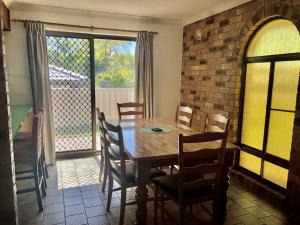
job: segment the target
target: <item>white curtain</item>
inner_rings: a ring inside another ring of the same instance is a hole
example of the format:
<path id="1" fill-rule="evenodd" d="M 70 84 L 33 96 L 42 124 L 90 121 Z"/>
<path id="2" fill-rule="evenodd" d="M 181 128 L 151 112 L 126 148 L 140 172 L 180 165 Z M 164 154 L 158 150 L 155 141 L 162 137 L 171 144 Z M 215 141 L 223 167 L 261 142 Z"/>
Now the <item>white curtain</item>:
<path id="1" fill-rule="evenodd" d="M 153 32 L 147 32 L 143 31 L 138 33 L 136 44 L 135 63 L 136 80 L 135 95 L 136 101 L 140 103 L 144 103 L 145 107 L 144 113 L 145 118 L 153 118 Z"/>
<path id="2" fill-rule="evenodd" d="M 45 107 L 44 136 L 44 145 L 46 160 L 47 164 L 55 164 L 55 148 L 54 141 L 53 118 L 51 104 L 50 87 L 49 83 L 47 46 L 46 39 L 46 35 L 43 23 L 38 22 L 34 21 L 26 21 L 25 25 L 27 41 L 28 57 L 30 72 L 33 101 L 34 112 L 37 112 L 38 108 Z"/>

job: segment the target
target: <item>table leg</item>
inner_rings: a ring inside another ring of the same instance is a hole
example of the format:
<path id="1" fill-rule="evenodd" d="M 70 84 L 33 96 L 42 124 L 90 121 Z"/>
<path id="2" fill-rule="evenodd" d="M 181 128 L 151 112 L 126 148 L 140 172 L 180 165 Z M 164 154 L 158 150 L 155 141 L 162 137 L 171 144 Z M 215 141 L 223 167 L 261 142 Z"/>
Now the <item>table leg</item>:
<path id="1" fill-rule="evenodd" d="M 233 164 L 234 154 L 233 152 L 227 152 L 225 156 L 224 167 L 222 173 L 221 193 L 220 208 L 220 221 L 224 222 L 227 214 L 227 192 L 229 185 L 230 178 L 229 173 L 230 168 Z"/>
<path id="2" fill-rule="evenodd" d="M 137 205 L 136 216 L 136 224 L 139 225 L 144 225 L 146 224 L 147 216 L 147 208 L 148 192 L 147 185 L 151 167 L 150 163 L 145 161 L 139 161 L 141 162 L 137 162 L 137 184 L 136 193 L 135 197 Z"/>

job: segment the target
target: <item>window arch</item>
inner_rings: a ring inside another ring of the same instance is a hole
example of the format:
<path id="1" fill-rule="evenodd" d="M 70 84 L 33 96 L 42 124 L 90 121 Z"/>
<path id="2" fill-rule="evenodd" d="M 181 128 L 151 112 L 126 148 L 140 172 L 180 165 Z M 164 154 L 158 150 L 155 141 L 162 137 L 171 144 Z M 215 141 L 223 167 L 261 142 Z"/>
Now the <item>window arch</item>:
<path id="1" fill-rule="evenodd" d="M 286 189 L 293 128 L 300 64 L 300 40 L 299 33 L 295 25 L 290 21 L 283 19 L 273 19 L 262 24 L 252 36 L 245 54 L 243 69 L 244 73 L 243 80 L 240 125 L 239 141 L 241 148 L 239 166 L 247 170 L 265 180 Z"/>

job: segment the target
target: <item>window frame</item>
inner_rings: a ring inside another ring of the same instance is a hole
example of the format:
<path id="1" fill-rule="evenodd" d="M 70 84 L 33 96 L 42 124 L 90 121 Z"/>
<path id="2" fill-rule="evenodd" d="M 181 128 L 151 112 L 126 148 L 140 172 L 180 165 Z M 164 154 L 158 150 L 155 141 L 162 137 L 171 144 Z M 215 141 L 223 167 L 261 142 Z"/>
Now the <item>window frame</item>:
<path id="1" fill-rule="evenodd" d="M 264 167 L 264 163 L 265 161 L 273 164 L 288 170 L 289 168 L 289 160 L 286 160 L 279 157 L 266 152 L 267 148 L 268 132 L 269 128 L 270 116 L 271 111 L 291 112 L 294 113 L 296 111 L 288 110 L 275 109 L 271 107 L 272 93 L 274 79 L 275 65 L 276 62 L 287 61 L 293 61 L 300 60 L 300 53 L 293 53 L 273 55 L 259 56 L 247 57 L 247 53 L 252 41 L 255 36 L 265 25 L 274 20 L 283 19 L 288 20 L 285 18 L 277 16 L 269 19 L 262 22 L 250 36 L 249 40 L 247 42 L 243 56 L 242 65 L 241 87 L 240 96 L 240 106 L 239 113 L 237 139 L 237 143 L 241 150 L 245 152 L 260 158 L 261 162 L 260 175 L 254 173 L 244 168 L 239 165 L 240 157 L 239 152 L 236 161 L 236 167 L 240 170 L 260 181 L 284 193 L 286 189 L 268 180 L 263 177 Z M 268 88 L 266 108 L 266 113 L 264 129 L 263 146 L 262 150 L 259 150 L 241 143 L 242 128 L 243 122 L 244 107 L 245 93 L 247 69 L 247 65 L 253 63 L 266 63 L 266 62 L 270 63 L 270 67 Z"/>

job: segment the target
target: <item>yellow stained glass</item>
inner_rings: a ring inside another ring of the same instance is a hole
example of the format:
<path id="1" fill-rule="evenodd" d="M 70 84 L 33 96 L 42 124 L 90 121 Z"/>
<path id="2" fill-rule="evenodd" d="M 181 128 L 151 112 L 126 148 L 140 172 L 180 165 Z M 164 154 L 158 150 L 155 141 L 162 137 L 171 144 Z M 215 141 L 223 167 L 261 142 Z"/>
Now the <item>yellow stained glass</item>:
<path id="1" fill-rule="evenodd" d="M 294 113 L 277 111 L 271 110 L 270 116 L 269 129 L 267 145 L 267 147 L 266 151 L 271 154 L 287 160 L 291 159 L 290 158 L 290 155 L 292 139 L 294 120 Z"/>
<path id="2" fill-rule="evenodd" d="M 288 172 L 288 170 L 273 164 L 265 161 L 264 164 L 264 173 L 263 177 L 268 180 L 284 188 L 286 188 L 287 184 Z"/>
<path id="3" fill-rule="evenodd" d="M 260 158 L 242 151 L 240 151 L 240 158 L 239 165 L 244 168 L 253 172 L 259 175 L 260 174 L 261 166 L 261 160 Z"/>
<path id="4" fill-rule="evenodd" d="M 265 25 L 257 32 L 255 36 L 252 40 L 249 48 L 247 52 L 248 57 L 258 56 L 271 55 L 291 53 L 300 52 L 300 40 L 299 33 L 295 25 L 290 21 L 282 19 L 278 19 L 270 22 Z"/>
<path id="5" fill-rule="evenodd" d="M 286 62 L 276 62 L 275 65 L 275 69 L 273 86 L 272 97 L 272 108 L 279 109 L 290 110 L 294 111 L 295 110 L 298 82 L 299 77 L 300 61 L 288 61 Z"/>
<path id="6" fill-rule="evenodd" d="M 262 150 L 263 142 L 265 120 L 267 97 L 268 83 L 269 79 L 270 63 L 252 63 L 247 65 L 247 69 L 245 91 L 244 106 L 243 119 L 241 141 L 244 144 L 260 150 Z"/>

